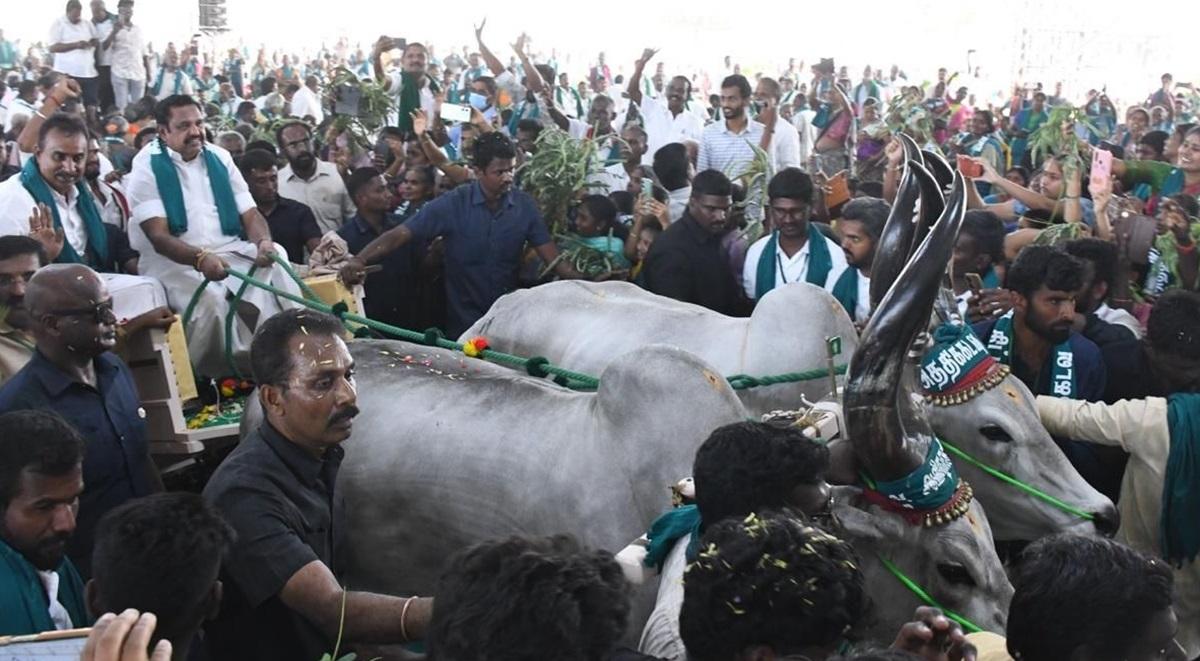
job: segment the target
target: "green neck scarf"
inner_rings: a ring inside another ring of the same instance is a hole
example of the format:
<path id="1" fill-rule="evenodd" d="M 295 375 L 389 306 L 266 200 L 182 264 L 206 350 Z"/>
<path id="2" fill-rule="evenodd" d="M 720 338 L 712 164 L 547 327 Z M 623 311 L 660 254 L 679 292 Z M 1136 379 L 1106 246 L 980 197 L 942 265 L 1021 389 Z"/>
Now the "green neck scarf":
<path id="1" fill-rule="evenodd" d="M 417 74 L 406 71 L 401 71 L 401 85 L 399 97 L 399 113 L 397 126 L 401 131 L 408 133 L 412 131 L 412 113 L 421 108 L 421 95 L 422 83 L 427 80 L 431 91 L 436 95 L 441 89 L 431 77 L 424 73 Z"/>
<path id="2" fill-rule="evenodd" d="M 689 534 L 691 535 L 686 554 L 689 561 L 695 557 L 701 535 L 700 531 L 701 517 L 696 505 L 692 504 L 675 508 L 667 512 L 654 521 L 646 535 L 648 539 L 647 550 L 643 563 L 646 567 L 656 567 L 660 572 L 667 556 L 674 547 L 676 541 Z"/>
<path id="3" fill-rule="evenodd" d="M 856 316 L 856 310 L 858 306 L 859 278 L 859 272 L 856 267 L 848 266 L 835 283 L 832 294 L 846 310 L 852 320 L 859 321 Z"/>
<path id="4" fill-rule="evenodd" d="M 1051 373 L 1052 379 L 1051 396 L 1063 398 L 1075 398 L 1077 390 L 1073 363 L 1074 357 L 1069 339 L 1055 347 Z M 987 351 L 1004 365 L 1012 366 L 1013 332 L 1012 328 L 1014 311 L 1010 310 L 1007 314 L 998 319 L 987 342 Z"/>
<path id="5" fill-rule="evenodd" d="M 1178 392 L 1166 399 L 1166 423 L 1171 433 L 1171 450 L 1166 461 L 1166 473 L 1163 478 L 1163 512 L 1158 524 L 1159 538 L 1163 548 L 1163 557 L 1173 565 L 1180 566 L 1194 560 L 1200 548 L 1200 486 L 1200 453 L 1200 392 Z"/>
<path id="6" fill-rule="evenodd" d="M 1192 561 L 1200 551 L 1200 468 L 1200 393 L 1176 393 L 1168 397 L 1168 425 L 1170 433 L 1170 449 L 1164 478 L 1160 524 L 1160 538 L 1163 558 L 1177 567 Z"/>
<path id="7" fill-rule="evenodd" d="M 164 143 L 160 139 L 151 144 L 151 167 L 166 214 L 170 233 L 174 236 L 180 236 L 188 231 L 187 211 L 179 175 Z M 211 189 L 216 203 L 223 235 L 244 237 L 243 227 L 233 191 L 228 170 L 216 154 L 206 148 L 201 150 L 201 156 L 204 160 Z"/>
<path id="8" fill-rule="evenodd" d="M 756 275 L 755 299 L 759 300 L 776 286 L 777 276 L 783 278 L 782 259 L 778 253 L 778 230 L 771 234 L 758 261 Z M 809 258 L 805 281 L 823 288 L 829 273 L 832 269 L 832 261 L 826 241 L 820 231 L 810 222 L 807 227 Z M 787 284 L 785 278 L 782 284 Z"/>
<path id="9" fill-rule="evenodd" d="M 165 67 L 160 67 L 155 81 L 150 89 L 151 94 L 157 97 L 161 91 L 164 77 Z M 183 72 L 177 68 L 174 73 L 172 95 L 177 95 L 181 93 L 182 88 Z"/>
<path id="10" fill-rule="evenodd" d="M 79 255 L 69 241 L 64 240 L 62 250 L 55 261 L 59 263 L 86 263 L 104 270 L 110 266 L 107 233 L 106 229 L 92 195 L 85 182 L 81 180 L 76 183 L 76 206 L 83 220 L 87 239 L 87 247 L 85 256 Z M 46 183 L 38 169 L 36 159 L 30 158 L 22 168 L 19 176 L 22 184 L 36 202 L 45 204 L 52 211 L 54 226 L 57 230 L 63 228 L 57 204 L 50 188 Z M 90 253 L 91 259 L 86 259 Z"/>
<path id="11" fill-rule="evenodd" d="M 55 626 L 48 612 L 48 597 L 35 569 L 22 555 L 0 540 L 0 632 L 6 635 L 26 635 L 55 630 Z M 84 627 L 91 625 L 83 600 L 83 583 L 71 561 L 65 557 L 55 572 L 59 575 L 58 600 L 67 611 L 75 628 Z"/>

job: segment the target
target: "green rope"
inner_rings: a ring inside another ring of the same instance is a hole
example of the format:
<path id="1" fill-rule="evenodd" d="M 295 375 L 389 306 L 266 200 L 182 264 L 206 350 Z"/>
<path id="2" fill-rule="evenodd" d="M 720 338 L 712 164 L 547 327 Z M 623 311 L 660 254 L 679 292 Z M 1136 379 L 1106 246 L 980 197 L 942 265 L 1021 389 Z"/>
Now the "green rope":
<path id="1" fill-rule="evenodd" d="M 1094 515 L 1062 501 L 997 469 L 987 465 L 946 441 L 942 440 L 942 446 L 952 454 L 979 468 L 990 475 L 1035 497 L 1063 511 L 1085 520 L 1091 521 L 1095 519 Z"/>
<path id="2" fill-rule="evenodd" d="M 741 374 L 726 377 L 734 391 L 764 386 L 807 381 L 819 379 L 829 376 L 829 371 L 826 367 L 802 372 L 794 372 L 775 375 L 757 377 Z M 840 365 L 834 368 L 835 374 L 845 374 L 847 365 Z"/>
<path id="3" fill-rule="evenodd" d="M 238 305 L 241 301 L 244 294 L 251 284 L 247 281 L 243 281 L 229 305 L 225 319 L 225 334 L 224 351 L 226 363 L 236 378 L 241 379 L 242 375 L 236 364 L 233 354 L 233 342 L 229 341 L 233 334 Z M 257 269 L 257 265 L 252 265 L 247 275 L 252 277 Z"/>
<path id="4" fill-rule="evenodd" d="M 272 253 L 271 256 L 273 262 L 280 266 L 285 273 L 291 277 L 301 290 L 304 296 L 311 301 L 320 301 L 321 299 L 297 273 L 289 262 L 277 253 Z"/>
<path id="5" fill-rule="evenodd" d="M 884 566 L 906 587 L 927 605 L 939 609 L 943 615 L 957 623 L 968 633 L 982 633 L 983 629 L 966 618 L 942 606 L 926 591 L 881 554 L 876 554 Z"/>

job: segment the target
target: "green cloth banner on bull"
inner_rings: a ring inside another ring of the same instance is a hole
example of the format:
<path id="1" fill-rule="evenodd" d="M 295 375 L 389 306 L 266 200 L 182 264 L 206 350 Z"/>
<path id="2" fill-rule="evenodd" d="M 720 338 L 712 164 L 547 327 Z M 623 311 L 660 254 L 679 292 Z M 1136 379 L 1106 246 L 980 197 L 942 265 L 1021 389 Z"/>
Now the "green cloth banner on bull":
<path id="1" fill-rule="evenodd" d="M 689 560 L 695 557 L 699 546 L 701 518 L 697 505 L 685 505 L 674 509 L 662 515 L 654 521 L 646 535 L 649 541 L 643 564 L 648 567 L 655 567 L 661 570 L 667 556 L 674 547 L 676 541 L 689 534 L 691 535 L 686 555 Z"/>
<path id="2" fill-rule="evenodd" d="M 968 325 L 953 323 L 945 323 L 938 327 L 933 334 L 933 343 L 922 359 L 920 376 L 922 388 L 933 403 L 943 406 L 962 403 L 999 383 L 1009 371 L 1000 365 Z"/>
<path id="3" fill-rule="evenodd" d="M 151 166 L 157 189 L 167 216 L 169 230 L 172 236 L 180 236 L 188 231 L 188 221 L 186 207 L 179 175 L 164 143 L 160 139 L 151 144 Z M 208 149 L 201 149 L 201 156 L 204 160 L 208 178 L 217 209 L 223 234 L 229 236 L 244 236 L 241 220 L 227 169 L 218 156 Z"/>
<path id="4" fill-rule="evenodd" d="M 1200 550 L 1200 393 L 1178 393 L 1168 397 L 1168 424 L 1170 435 L 1170 448 L 1164 480 L 1160 526 L 1162 556 L 1177 568 L 1194 560 Z"/>
<path id="5" fill-rule="evenodd" d="M 1064 398 L 1074 398 L 1077 391 L 1073 364 L 1074 356 L 1068 339 L 1054 348 L 1054 356 L 1052 366 L 1052 396 Z M 1013 340 L 1013 331 L 1012 327 L 1014 311 L 1010 311 L 996 321 L 987 344 L 987 351 L 1003 364 L 1011 367 Z"/>
<path id="6" fill-rule="evenodd" d="M 824 237 L 811 221 L 807 227 L 809 256 L 806 281 L 819 287 L 824 287 L 829 274 L 833 267 L 830 253 Z M 776 286 L 777 270 L 782 271 L 780 258 L 778 256 L 778 230 L 771 234 L 757 263 L 755 289 L 755 300 L 759 300 Z"/>
<path id="7" fill-rule="evenodd" d="M 939 510 L 953 500 L 959 485 L 959 477 L 955 468 L 938 439 L 932 438 L 923 464 L 903 478 L 887 482 L 875 482 L 871 490 L 882 496 L 895 508 L 917 512 L 930 512 Z"/>
<path id="8" fill-rule="evenodd" d="M 92 253 L 96 263 L 91 265 L 99 269 L 107 269 L 109 265 L 109 251 L 107 231 L 93 197 L 85 181 L 81 178 L 76 184 L 76 207 L 83 221 L 86 234 L 87 249 L 81 257 L 69 241 L 64 240 L 62 249 L 55 261 L 61 263 L 85 263 L 87 251 Z M 55 230 L 62 230 L 63 226 L 58 207 L 50 188 L 41 175 L 35 158 L 30 158 L 22 167 L 19 177 L 22 185 L 35 201 L 46 205 L 51 211 Z"/>

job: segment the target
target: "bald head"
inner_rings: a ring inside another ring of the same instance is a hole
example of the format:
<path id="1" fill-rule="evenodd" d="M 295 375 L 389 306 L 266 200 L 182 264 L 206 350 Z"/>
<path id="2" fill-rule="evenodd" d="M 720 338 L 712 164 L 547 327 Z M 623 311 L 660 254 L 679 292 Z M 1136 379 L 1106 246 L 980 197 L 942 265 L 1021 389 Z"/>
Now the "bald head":
<path id="1" fill-rule="evenodd" d="M 107 297 L 107 292 L 103 280 L 90 268 L 81 264 L 50 264 L 39 269 L 29 281 L 25 297 L 26 306 L 36 319 L 44 314 L 58 310 L 79 308 L 94 305 Z"/>

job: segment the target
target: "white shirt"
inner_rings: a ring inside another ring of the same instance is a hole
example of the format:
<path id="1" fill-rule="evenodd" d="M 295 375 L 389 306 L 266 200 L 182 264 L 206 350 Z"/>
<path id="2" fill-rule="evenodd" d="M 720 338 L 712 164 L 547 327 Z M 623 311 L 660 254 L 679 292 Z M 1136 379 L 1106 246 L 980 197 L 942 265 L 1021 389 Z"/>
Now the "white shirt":
<path id="1" fill-rule="evenodd" d="M 399 105 L 403 80 L 400 69 L 386 74 L 386 90 L 394 96 L 396 109 L 391 117 L 392 125 L 398 124 Z M 420 91 L 420 107 L 431 120 L 434 114 L 435 98 L 428 84 L 424 84 Z"/>
<path id="2" fill-rule="evenodd" d="M 96 64 L 100 66 L 111 66 L 111 49 L 104 49 L 103 44 L 113 30 L 115 25 L 116 17 L 110 14 L 104 21 L 97 23 L 89 19 L 85 19 L 91 22 L 95 30 L 98 43 L 96 50 Z"/>
<path id="3" fill-rule="evenodd" d="M 807 163 L 812 153 L 813 141 L 812 129 L 808 110 L 793 113 L 792 124 L 797 131 L 798 136 L 799 156 L 802 163 Z"/>
<path id="4" fill-rule="evenodd" d="M 95 51 L 91 48 L 83 48 L 54 54 L 53 70 L 77 78 L 93 78 L 97 76 L 95 65 Z M 97 32 L 90 20 L 80 19 L 78 23 L 73 23 L 65 16 L 60 16 L 51 27 L 48 41 L 49 45 L 93 40 L 97 38 Z"/>
<path id="5" fill-rule="evenodd" d="M 172 72 L 161 66 L 147 83 L 146 94 L 153 94 L 159 101 L 176 94 L 192 95 L 194 90 L 190 76 L 180 68 Z M 156 93 L 153 87 L 158 82 L 161 74 L 161 84 Z"/>
<path id="6" fill-rule="evenodd" d="M 869 316 L 871 311 L 870 290 L 870 277 L 859 272 L 858 277 L 858 283 L 857 304 L 855 310 L 854 318 L 858 320 L 864 320 Z"/>
<path id="7" fill-rule="evenodd" d="M 588 179 L 589 183 L 600 184 L 589 189 L 589 194 L 607 194 L 617 191 L 623 191 L 627 188 L 630 178 L 626 171 L 623 163 L 615 163 L 605 167 L 603 171 L 592 174 Z"/>
<path id="8" fill-rule="evenodd" d="M 68 611 L 58 598 L 58 590 L 60 582 L 60 576 L 54 571 L 47 571 L 37 570 L 37 574 L 45 590 L 48 600 L 48 613 L 54 625 L 56 630 L 65 630 L 75 628 Z"/>
<path id="9" fill-rule="evenodd" d="M 787 167 L 802 167 L 802 161 L 800 155 L 800 139 L 798 131 L 791 123 L 781 120 L 777 120 L 769 147 L 769 152 L 774 161 L 777 171 Z"/>
<path id="10" fill-rule="evenodd" d="M 1125 310 L 1111 307 L 1103 303 L 1094 311 L 1098 318 L 1108 323 L 1122 326 L 1129 329 L 1139 340 L 1143 334 L 1143 329 L 1140 323 L 1135 316 Z"/>
<path id="11" fill-rule="evenodd" d="M 678 221 L 682 216 L 687 207 L 693 188 L 689 185 L 682 188 L 674 190 L 668 192 L 668 210 L 669 218 L 672 223 Z"/>
<path id="12" fill-rule="evenodd" d="M 701 141 L 704 131 L 703 121 L 695 115 L 686 110 L 674 116 L 664 103 L 644 95 L 639 106 L 645 122 L 645 129 L 647 133 L 647 150 L 642 159 L 644 165 L 652 165 L 654 153 L 661 147 L 671 143 L 681 143 L 687 140 Z"/>
<path id="13" fill-rule="evenodd" d="M 10 131 L 15 120 L 19 117 L 32 117 L 36 113 L 38 109 L 35 105 L 31 104 L 20 98 L 16 98 L 9 107 L 4 123 L 4 133 Z"/>
<path id="14" fill-rule="evenodd" d="M 138 24 L 121 28 L 113 39 L 109 52 L 112 64 L 111 75 L 115 78 L 144 81 L 147 75 L 143 55 L 145 49 L 143 34 Z"/>
<path id="15" fill-rule="evenodd" d="M 237 237 L 225 235 L 222 230 L 205 160 L 201 154 L 187 162 L 176 152 L 168 148 L 168 153 L 179 177 L 188 218 L 188 230 L 176 238 L 193 246 L 210 250 L 241 240 Z M 158 152 L 158 142 L 154 141 L 139 152 L 133 160 L 130 174 L 125 179 L 133 222 L 138 225 L 152 218 L 166 218 L 166 213 L 151 166 L 151 155 Z M 206 144 L 205 148 L 217 156 L 227 169 L 239 216 L 256 206 L 240 172 L 227 151 L 213 144 Z M 139 250 L 153 250 L 152 246 L 134 246 Z M 131 243 L 142 233 L 131 232 Z"/>
<path id="16" fill-rule="evenodd" d="M 295 117 L 302 118 L 306 116 L 313 116 L 315 124 L 320 124 L 324 118 L 324 112 L 321 106 L 320 100 L 312 90 L 306 86 L 302 86 L 293 96 L 290 106 L 291 110 L 290 116 Z"/>
<path id="17" fill-rule="evenodd" d="M 0 235 L 29 235 L 30 229 L 29 218 L 37 203 L 21 182 L 19 173 L 0 184 Z M 76 206 L 77 190 L 73 187 L 66 198 L 51 188 L 51 192 L 62 224 L 66 241 L 81 255 L 87 250 L 87 236 L 83 220 Z"/>
<path id="18" fill-rule="evenodd" d="M 756 156 L 753 147 L 760 146 L 765 126 L 751 119 L 741 133 L 734 133 L 727 128 L 727 122 L 724 118 L 705 127 L 700 144 L 696 168 L 698 172 L 710 169 L 714 169 L 732 176 L 740 174 Z"/>
<path id="19" fill-rule="evenodd" d="M 775 277 L 777 286 L 799 282 L 807 282 L 807 273 L 809 265 L 810 242 L 806 241 L 804 246 L 789 258 L 777 243 Z M 758 263 L 771 235 L 761 238 L 749 247 L 743 267 L 743 286 L 747 296 L 755 300 Z M 823 287 L 830 293 L 847 265 L 844 251 L 837 245 L 818 233 L 821 239 L 825 242 L 830 255 L 832 266 Z"/>
<path id="20" fill-rule="evenodd" d="M 298 201 L 308 206 L 315 216 L 318 225 L 323 233 L 339 229 L 345 221 L 356 213 L 356 208 L 335 165 L 326 161 L 318 160 L 315 173 L 311 179 L 305 180 L 293 172 L 290 165 L 279 171 L 278 178 L 278 191 L 280 196 Z"/>

